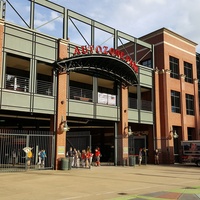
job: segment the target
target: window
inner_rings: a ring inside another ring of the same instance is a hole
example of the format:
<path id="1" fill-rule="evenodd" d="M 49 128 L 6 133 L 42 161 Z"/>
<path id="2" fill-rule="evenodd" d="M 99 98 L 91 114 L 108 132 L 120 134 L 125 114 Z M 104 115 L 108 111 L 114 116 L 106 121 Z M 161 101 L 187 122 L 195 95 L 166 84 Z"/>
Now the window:
<path id="1" fill-rule="evenodd" d="M 150 59 L 146 60 L 141 62 L 142 65 L 147 67 L 152 68 L 152 63 Z"/>
<path id="2" fill-rule="evenodd" d="M 179 113 L 180 113 L 180 92 L 175 91 L 171 91 L 171 104 L 172 112 Z"/>
<path id="3" fill-rule="evenodd" d="M 30 68 L 30 58 L 28 58 L 12 54 L 8 53 L 6 55 L 6 72 L 5 87 L 6 89 L 19 91 L 24 92 L 28 92 L 29 90 L 29 86 Z"/>
<path id="4" fill-rule="evenodd" d="M 175 58 L 171 56 L 170 57 L 170 71 L 171 69 L 170 77 L 172 78 L 179 79 L 179 59 Z"/>
<path id="5" fill-rule="evenodd" d="M 193 82 L 192 69 L 192 64 L 185 62 L 184 63 L 184 73 L 186 77 L 185 76 L 185 81 L 189 83 L 192 83 Z"/>
<path id="6" fill-rule="evenodd" d="M 186 111 L 187 115 L 194 115 L 194 96 L 192 95 L 186 94 Z"/>
<path id="7" fill-rule="evenodd" d="M 43 62 L 38 60 L 37 63 L 36 70 L 37 68 L 37 84 L 36 93 L 39 94 L 44 95 L 53 96 L 53 75 L 52 70 L 53 68 L 51 64 Z"/>
<path id="8" fill-rule="evenodd" d="M 192 128 L 188 128 L 188 140 L 193 140 L 193 134 L 192 134 L 195 130 Z"/>

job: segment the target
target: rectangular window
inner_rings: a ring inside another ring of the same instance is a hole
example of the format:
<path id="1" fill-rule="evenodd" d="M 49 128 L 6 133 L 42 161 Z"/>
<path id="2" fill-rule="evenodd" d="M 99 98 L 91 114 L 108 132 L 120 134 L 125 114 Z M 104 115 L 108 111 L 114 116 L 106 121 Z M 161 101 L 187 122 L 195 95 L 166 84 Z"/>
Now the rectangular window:
<path id="1" fill-rule="evenodd" d="M 170 56 L 170 62 L 169 60 L 170 64 L 169 62 L 170 66 L 170 71 L 171 69 L 170 77 L 172 78 L 179 79 L 179 59 L 178 59 L 174 57 Z"/>
<path id="2" fill-rule="evenodd" d="M 180 113 L 180 92 L 175 91 L 171 91 L 171 106 L 172 112 L 176 113 Z"/>
<path id="3" fill-rule="evenodd" d="M 192 95 L 186 94 L 186 111 L 187 115 L 194 115 L 194 96 Z"/>
<path id="4" fill-rule="evenodd" d="M 192 64 L 188 63 L 189 62 L 184 62 L 184 73 L 186 77 L 185 78 L 185 82 L 192 83 L 193 82 L 192 69 Z"/>
<path id="5" fill-rule="evenodd" d="M 147 67 L 152 68 L 152 63 L 151 59 L 146 60 L 141 62 L 142 65 Z"/>
<path id="6" fill-rule="evenodd" d="M 29 92 L 30 70 L 30 58 L 29 58 L 8 53 L 6 55 L 6 70 L 5 87 L 6 89 L 24 92 Z"/>

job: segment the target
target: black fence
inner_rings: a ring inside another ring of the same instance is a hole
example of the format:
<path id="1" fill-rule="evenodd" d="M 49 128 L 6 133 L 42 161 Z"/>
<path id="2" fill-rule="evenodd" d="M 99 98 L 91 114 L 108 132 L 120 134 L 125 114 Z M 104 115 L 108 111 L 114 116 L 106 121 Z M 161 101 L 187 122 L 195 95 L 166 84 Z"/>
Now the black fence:
<path id="1" fill-rule="evenodd" d="M 0 172 L 19 171 L 38 169 L 54 169 L 55 136 L 53 132 L 40 131 L 12 130 L 2 130 L 1 128 L 0 133 Z M 41 158 L 40 153 L 41 151 L 45 152 L 46 156 L 42 159 L 42 163 L 40 159 Z"/>

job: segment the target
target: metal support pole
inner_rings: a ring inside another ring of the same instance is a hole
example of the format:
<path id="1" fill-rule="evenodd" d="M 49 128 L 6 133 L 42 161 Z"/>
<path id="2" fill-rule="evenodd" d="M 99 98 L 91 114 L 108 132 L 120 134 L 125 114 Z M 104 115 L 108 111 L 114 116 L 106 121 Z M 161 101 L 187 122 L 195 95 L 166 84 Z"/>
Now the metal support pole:
<path id="1" fill-rule="evenodd" d="M 117 126 L 117 122 L 115 122 L 115 128 L 114 129 L 115 133 L 114 131 L 115 143 L 115 154 L 114 165 L 117 166 L 117 147 L 118 149 L 117 141 L 118 143 L 117 139 L 118 141 L 117 137 L 118 127 Z"/>

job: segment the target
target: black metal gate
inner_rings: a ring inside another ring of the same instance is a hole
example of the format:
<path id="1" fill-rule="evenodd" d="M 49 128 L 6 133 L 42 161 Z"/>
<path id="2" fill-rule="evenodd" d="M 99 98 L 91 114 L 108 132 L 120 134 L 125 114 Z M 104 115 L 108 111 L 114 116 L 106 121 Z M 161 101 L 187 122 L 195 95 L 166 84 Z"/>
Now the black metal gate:
<path id="1" fill-rule="evenodd" d="M 0 130 L 0 172 L 19 171 L 23 171 L 31 169 L 54 169 L 55 145 L 55 136 L 53 132 L 43 131 L 16 130 Z M 39 153 L 44 150 L 47 156 L 40 163 L 40 159 Z M 32 155 L 29 159 L 29 152 L 30 150 Z"/>
<path id="2" fill-rule="evenodd" d="M 91 136 L 89 131 L 84 131 L 86 132 L 68 132 L 66 138 L 67 143 L 66 152 L 70 150 L 69 149 L 71 146 L 74 150 L 75 147 L 77 150 L 80 150 L 80 152 L 85 149 L 86 150 L 89 146 L 91 150 Z"/>
<path id="3" fill-rule="evenodd" d="M 143 152 L 143 157 L 142 162 L 143 164 L 147 164 L 147 154 L 146 147 L 147 149 L 146 144 L 146 136 L 129 136 L 129 156 L 136 156 L 136 161 L 138 164 L 138 157 L 139 149 L 141 148 L 143 149 L 142 154 Z"/>

